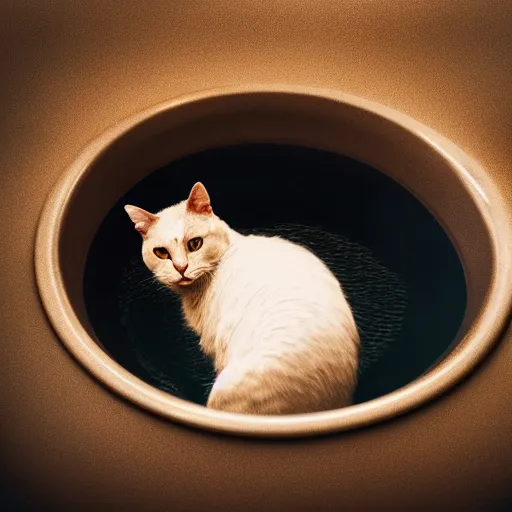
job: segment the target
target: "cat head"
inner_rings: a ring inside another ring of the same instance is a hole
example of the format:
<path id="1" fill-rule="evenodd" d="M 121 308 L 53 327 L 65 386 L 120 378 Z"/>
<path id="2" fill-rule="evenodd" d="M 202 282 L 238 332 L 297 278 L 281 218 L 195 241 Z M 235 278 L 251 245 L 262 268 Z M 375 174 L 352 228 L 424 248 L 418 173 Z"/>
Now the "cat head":
<path id="1" fill-rule="evenodd" d="M 158 280 L 166 286 L 183 288 L 198 282 L 203 277 L 211 274 L 229 246 L 229 227 L 213 213 L 209 196 L 203 184 L 197 182 L 193 187 L 187 200 L 181 202 L 154 214 L 135 206 L 126 205 L 125 209 L 143 239 L 142 252 L 144 262 Z"/>

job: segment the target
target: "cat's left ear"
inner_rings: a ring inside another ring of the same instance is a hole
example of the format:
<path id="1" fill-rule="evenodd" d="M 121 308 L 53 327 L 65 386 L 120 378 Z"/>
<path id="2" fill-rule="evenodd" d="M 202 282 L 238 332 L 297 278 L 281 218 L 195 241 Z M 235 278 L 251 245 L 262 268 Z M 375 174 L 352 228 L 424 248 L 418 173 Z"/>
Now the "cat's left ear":
<path id="1" fill-rule="evenodd" d="M 141 208 L 134 206 L 130 205 L 126 205 L 124 208 L 127 213 L 134 224 L 137 231 L 145 238 L 149 229 L 159 218 L 158 216 L 151 213 Z"/>
<path id="2" fill-rule="evenodd" d="M 193 213 L 199 214 L 208 215 L 212 213 L 212 209 L 209 196 L 206 189 L 202 183 L 198 182 L 193 187 L 187 200 L 187 210 Z"/>

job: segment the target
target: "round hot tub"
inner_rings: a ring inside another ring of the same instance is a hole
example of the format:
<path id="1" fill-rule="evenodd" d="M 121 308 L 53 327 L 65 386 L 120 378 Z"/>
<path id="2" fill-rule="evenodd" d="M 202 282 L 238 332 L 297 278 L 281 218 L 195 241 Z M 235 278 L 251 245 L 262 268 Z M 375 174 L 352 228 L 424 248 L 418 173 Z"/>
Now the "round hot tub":
<path id="1" fill-rule="evenodd" d="M 497 191 L 479 166 L 450 142 L 410 118 L 382 106 L 333 91 L 274 86 L 250 86 L 206 92 L 168 102 L 126 120 L 95 141 L 66 172 L 49 198 L 40 222 L 36 246 L 36 270 L 39 289 L 49 317 L 65 345 L 88 370 L 111 389 L 152 412 L 189 425 L 243 435 L 284 436 L 312 435 L 357 427 L 386 419 L 426 403 L 469 374 L 495 343 L 506 321 L 511 299 L 510 221 Z M 203 407 L 214 376 L 210 362 L 200 352 L 197 338 L 182 323 L 178 297 L 155 286 L 141 261 L 140 241 L 122 207 L 129 202 L 154 212 L 184 199 L 198 179 L 207 185 L 215 212 L 232 227 L 246 233 L 279 234 L 309 247 L 329 265 L 342 284 L 355 314 L 362 341 L 359 382 L 354 405 L 343 409 L 308 414 L 273 417 L 232 414 Z"/>

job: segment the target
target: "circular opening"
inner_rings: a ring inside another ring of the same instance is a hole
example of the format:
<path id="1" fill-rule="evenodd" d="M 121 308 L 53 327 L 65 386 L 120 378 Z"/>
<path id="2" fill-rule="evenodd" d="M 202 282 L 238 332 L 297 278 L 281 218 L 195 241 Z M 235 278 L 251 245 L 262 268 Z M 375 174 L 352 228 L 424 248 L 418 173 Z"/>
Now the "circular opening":
<path id="1" fill-rule="evenodd" d="M 45 307 L 61 338 L 76 357 L 103 382 L 132 401 L 164 416 L 198 426 L 235 433 L 258 435 L 306 435 L 344 429 L 377 421 L 416 407 L 456 383 L 484 356 L 498 336 L 510 307 L 510 223 L 500 197 L 484 173 L 455 146 L 409 118 L 381 106 L 334 92 L 277 87 L 243 87 L 233 90 L 215 91 L 173 101 L 127 120 L 93 143 L 66 173 L 53 192 L 42 215 L 36 250 L 37 279 Z M 128 203 L 155 211 L 184 199 L 195 180 L 206 183 L 217 214 L 238 231 L 282 235 L 309 247 L 329 265 L 342 284 L 355 314 L 363 343 L 356 405 L 343 409 L 303 415 L 272 417 L 232 414 L 203 407 L 214 376 L 209 361 L 201 355 L 195 336 L 183 327 L 178 298 L 153 286 L 140 256 L 140 241 L 122 207 Z M 235 193 L 243 187 L 244 199 Z"/>
<path id="2" fill-rule="evenodd" d="M 198 339 L 183 323 L 179 297 L 156 284 L 141 258 L 141 241 L 123 209 L 124 204 L 135 204 L 156 212 L 187 197 L 191 184 L 201 180 L 208 188 L 216 213 L 238 231 L 283 236 L 308 247 L 328 264 L 343 286 L 358 323 L 362 345 L 359 382 L 355 398 L 356 403 L 382 396 L 418 378 L 451 348 L 463 319 L 466 303 L 466 292 L 463 268 L 449 237 L 425 207 L 400 185 L 369 166 L 331 152 L 293 146 L 256 144 L 208 150 L 176 161 L 153 173 L 133 187 L 110 211 L 95 236 L 87 259 L 84 277 L 85 304 L 96 335 L 107 352 L 119 363 L 144 381 L 172 394 L 204 405 L 215 374 L 210 361 L 202 356 Z"/>

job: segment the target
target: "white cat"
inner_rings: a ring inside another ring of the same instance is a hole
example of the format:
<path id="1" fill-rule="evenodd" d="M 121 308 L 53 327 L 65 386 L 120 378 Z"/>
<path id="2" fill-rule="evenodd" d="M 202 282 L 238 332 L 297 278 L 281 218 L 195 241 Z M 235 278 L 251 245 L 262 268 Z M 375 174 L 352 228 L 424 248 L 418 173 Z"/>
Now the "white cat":
<path id="1" fill-rule="evenodd" d="M 208 407 L 227 411 L 256 414 L 294 414 L 339 408 L 351 404 L 357 377 L 359 338 L 354 318 L 338 281 L 322 261 L 305 248 L 277 237 L 244 236 L 233 230 L 213 213 L 207 191 L 201 183 L 195 183 L 188 199 L 154 214 L 128 204 L 125 209 L 143 239 L 142 252 L 144 262 L 158 280 L 181 295 L 184 316 L 190 327 L 198 333 L 202 349 L 213 361 L 217 375 L 207 403 Z"/>

